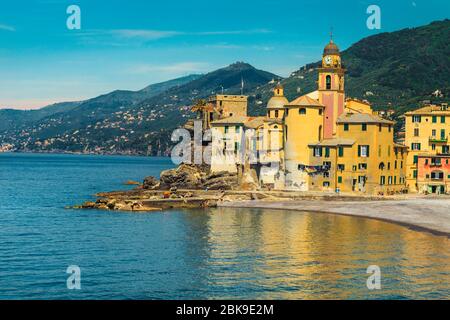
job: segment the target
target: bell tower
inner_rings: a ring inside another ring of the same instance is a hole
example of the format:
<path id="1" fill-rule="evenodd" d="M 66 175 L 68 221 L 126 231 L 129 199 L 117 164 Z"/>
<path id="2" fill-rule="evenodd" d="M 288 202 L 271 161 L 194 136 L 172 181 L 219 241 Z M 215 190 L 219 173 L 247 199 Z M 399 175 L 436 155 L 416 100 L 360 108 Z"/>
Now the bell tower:
<path id="1" fill-rule="evenodd" d="M 324 138 L 332 138 L 336 133 L 336 123 L 338 116 L 344 112 L 345 93 L 344 90 L 344 78 L 345 70 L 341 64 L 341 59 L 339 49 L 333 41 L 331 36 L 330 41 L 323 50 L 322 65 L 319 69 L 318 89 L 319 93 L 319 102 L 325 106 L 324 115 Z"/>

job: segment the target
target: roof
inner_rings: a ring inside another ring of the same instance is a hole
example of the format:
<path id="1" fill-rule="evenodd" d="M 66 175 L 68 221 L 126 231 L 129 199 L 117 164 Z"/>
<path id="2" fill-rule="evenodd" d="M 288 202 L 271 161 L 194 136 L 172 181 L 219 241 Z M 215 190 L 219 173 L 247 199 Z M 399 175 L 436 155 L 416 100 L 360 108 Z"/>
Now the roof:
<path id="1" fill-rule="evenodd" d="M 255 117 L 253 118 L 249 118 L 249 119 L 244 125 L 245 127 L 255 129 L 262 125 L 263 125 L 264 121 L 265 121 L 265 117 Z"/>
<path id="2" fill-rule="evenodd" d="M 263 124 L 266 118 L 266 117 L 262 116 L 258 117 L 236 116 L 233 116 L 229 117 L 211 122 L 212 125 L 216 125 L 239 124 L 243 124 L 245 127 L 250 128 L 256 128 Z"/>
<path id="3" fill-rule="evenodd" d="M 324 108 L 325 106 L 317 101 L 319 100 L 314 99 L 307 95 L 303 95 L 295 99 L 285 106 L 294 107 L 292 106 L 316 107 L 320 107 Z"/>
<path id="4" fill-rule="evenodd" d="M 355 142 L 355 140 L 353 139 L 333 138 L 329 139 L 325 139 L 319 142 L 309 144 L 309 146 L 321 146 L 325 147 L 342 146 L 352 146 Z"/>
<path id="5" fill-rule="evenodd" d="M 339 49 L 337 45 L 330 39 L 330 41 L 325 47 L 323 53 L 323 55 L 326 55 L 339 54 Z"/>
<path id="6" fill-rule="evenodd" d="M 267 108 L 270 109 L 278 109 L 282 108 L 289 103 L 289 102 L 286 97 L 282 96 L 274 96 L 270 98 L 267 104 Z"/>
<path id="7" fill-rule="evenodd" d="M 394 124 L 395 122 L 388 120 L 382 118 L 376 115 L 365 113 L 343 113 L 343 114 L 339 116 L 336 122 L 339 123 L 375 123 L 390 124 Z"/>
<path id="8" fill-rule="evenodd" d="M 425 115 L 429 114 L 438 115 L 450 115 L 450 109 L 446 108 L 446 110 L 442 110 L 442 107 L 437 105 L 429 105 L 412 111 L 406 112 L 405 115 Z"/>
<path id="9" fill-rule="evenodd" d="M 217 120 L 211 122 L 212 125 L 219 124 L 243 124 L 248 121 L 250 117 L 244 116 L 232 116 L 223 119 Z"/>

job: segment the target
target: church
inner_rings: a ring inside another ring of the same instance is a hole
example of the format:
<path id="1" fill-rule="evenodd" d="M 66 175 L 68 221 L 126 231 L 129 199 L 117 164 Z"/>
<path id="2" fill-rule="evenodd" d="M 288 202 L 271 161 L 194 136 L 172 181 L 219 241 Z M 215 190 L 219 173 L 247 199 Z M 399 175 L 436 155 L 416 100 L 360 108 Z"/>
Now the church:
<path id="1" fill-rule="evenodd" d="M 205 127 L 212 130 L 211 172 L 223 171 L 236 172 L 244 185 L 251 185 L 256 188 L 280 190 L 347 192 L 369 194 L 392 194 L 404 192 L 406 184 L 405 177 L 407 148 L 394 142 L 394 122 L 379 116 L 374 112 L 368 102 L 345 97 L 345 70 L 342 64 L 339 48 L 332 40 L 323 49 L 322 64 L 318 71 L 317 90 L 288 101 L 284 94 L 284 87 L 278 82 L 273 90 L 273 95 L 267 104 L 267 115 L 262 117 L 247 116 L 247 96 L 219 95 L 211 97 L 206 105 L 197 109 Z"/>

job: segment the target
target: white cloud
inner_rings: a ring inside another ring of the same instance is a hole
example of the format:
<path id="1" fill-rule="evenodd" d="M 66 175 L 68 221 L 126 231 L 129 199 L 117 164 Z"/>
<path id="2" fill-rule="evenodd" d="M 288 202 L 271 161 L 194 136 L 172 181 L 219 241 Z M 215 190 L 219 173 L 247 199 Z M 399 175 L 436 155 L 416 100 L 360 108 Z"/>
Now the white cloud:
<path id="1" fill-rule="evenodd" d="M 8 25 L 0 24 L 0 30 L 11 31 L 9 32 L 14 32 L 17 30 L 13 27 Z"/>

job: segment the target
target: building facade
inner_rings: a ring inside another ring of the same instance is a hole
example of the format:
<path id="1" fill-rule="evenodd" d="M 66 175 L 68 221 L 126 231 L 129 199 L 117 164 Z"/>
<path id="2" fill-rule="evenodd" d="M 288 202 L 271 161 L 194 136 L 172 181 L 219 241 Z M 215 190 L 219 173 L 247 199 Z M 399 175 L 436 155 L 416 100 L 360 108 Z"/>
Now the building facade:
<path id="1" fill-rule="evenodd" d="M 269 186 L 276 189 L 311 191 L 349 192 L 371 194 L 392 194 L 406 191 L 406 166 L 408 151 L 407 147 L 394 143 L 394 122 L 383 118 L 373 112 L 369 102 L 345 98 L 345 73 L 337 45 L 331 40 L 323 50 L 322 65 L 319 69 L 317 90 L 297 98 L 290 102 L 285 98 L 282 85 L 278 83 L 273 91 L 273 96 L 267 104 L 267 117 L 250 117 L 242 113 L 228 111 L 228 117 L 210 121 L 213 132 L 213 151 L 211 168 L 212 172 L 227 170 L 245 175 L 246 170 L 252 170 L 251 176 L 256 176 L 260 187 Z M 231 161 L 223 162 L 227 154 Z M 240 110 L 247 110 L 243 106 Z"/>
<path id="2" fill-rule="evenodd" d="M 450 146 L 449 142 L 450 128 L 450 110 L 447 104 L 440 105 L 428 105 L 414 111 L 405 113 L 405 144 L 410 150 L 407 159 L 407 187 L 411 192 L 430 193 L 450 193 L 447 181 L 450 171 L 446 165 L 447 161 L 450 156 Z"/>

